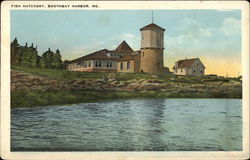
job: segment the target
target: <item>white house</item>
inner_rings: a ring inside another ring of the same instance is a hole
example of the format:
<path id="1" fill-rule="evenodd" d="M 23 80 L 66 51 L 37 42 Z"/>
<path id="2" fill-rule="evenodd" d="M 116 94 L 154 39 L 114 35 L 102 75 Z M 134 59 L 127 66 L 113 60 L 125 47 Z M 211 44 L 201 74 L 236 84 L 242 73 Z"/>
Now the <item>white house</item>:
<path id="1" fill-rule="evenodd" d="M 188 59 L 186 58 L 187 59 L 177 61 L 176 63 L 175 61 L 175 66 L 173 68 L 174 72 L 173 73 L 177 75 L 186 75 L 201 76 L 205 74 L 205 67 L 204 65 L 199 58 Z"/>

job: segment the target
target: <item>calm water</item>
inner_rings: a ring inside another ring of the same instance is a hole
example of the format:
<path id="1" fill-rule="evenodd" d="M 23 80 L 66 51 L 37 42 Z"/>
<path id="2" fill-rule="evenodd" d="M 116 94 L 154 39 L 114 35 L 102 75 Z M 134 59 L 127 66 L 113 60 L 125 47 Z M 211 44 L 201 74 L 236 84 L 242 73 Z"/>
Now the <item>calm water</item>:
<path id="1" fill-rule="evenodd" d="M 242 150 L 242 102 L 238 99 L 156 99 L 154 100 L 128 100 L 98 103 L 86 103 L 67 106 L 58 106 L 38 108 L 28 108 L 12 109 L 11 114 L 11 151 L 21 151 L 23 150 L 32 151 L 121 151 L 186 151 L 196 150 L 203 151 L 236 150 Z"/>

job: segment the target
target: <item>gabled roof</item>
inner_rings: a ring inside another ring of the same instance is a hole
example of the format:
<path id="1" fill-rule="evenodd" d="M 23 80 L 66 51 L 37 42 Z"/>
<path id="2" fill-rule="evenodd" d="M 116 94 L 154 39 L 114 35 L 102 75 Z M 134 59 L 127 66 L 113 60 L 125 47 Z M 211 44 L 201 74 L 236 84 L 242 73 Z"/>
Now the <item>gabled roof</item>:
<path id="1" fill-rule="evenodd" d="M 198 60 L 200 61 L 199 58 L 194 58 L 192 59 L 188 59 L 180 60 L 176 62 L 177 64 L 177 66 L 174 66 L 173 69 L 178 68 L 182 68 L 191 67 L 197 59 Z"/>
<path id="2" fill-rule="evenodd" d="M 141 55 L 140 53 L 136 54 L 133 54 L 135 55 L 131 54 L 127 55 L 117 60 L 120 61 L 133 60 L 140 59 L 141 58 L 140 54 Z"/>
<path id="3" fill-rule="evenodd" d="M 145 30 L 155 29 L 159 29 L 165 31 L 165 29 L 153 23 L 150 24 L 141 28 L 140 31 Z"/>
<path id="4" fill-rule="evenodd" d="M 97 51 L 87 55 L 73 60 L 68 63 L 78 63 L 86 60 L 101 59 L 112 60 L 119 59 L 116 57 L 111 57 L 106 54 L 110 52 L 108 51 L 110 50 L 104 49 Z"/>
<path id="5" fill-rule="evenodd" d="M 133 51 L 129 45 L 124 41 L 114 50 L 111 50 L 103 49 L 89 54 L 79 58 L 73 60 L 68 63 L 79 63 L 83 61 L 90 60 L 98 59 L 103 60 L 116 60 L 120 58 L 121 57 L 113 57 L 108 55 L 108 53 L 129 53 L 133 52 Z"/>
<path id="6" fill-rule="evenodd" d="M 128 53 L 133 52 L 132 48 L 125 42 L 127 41 L 122 41 L 122 42 L 115 50 L 115 51 L 121 53 L 119 52 L 124 52 Z"/>

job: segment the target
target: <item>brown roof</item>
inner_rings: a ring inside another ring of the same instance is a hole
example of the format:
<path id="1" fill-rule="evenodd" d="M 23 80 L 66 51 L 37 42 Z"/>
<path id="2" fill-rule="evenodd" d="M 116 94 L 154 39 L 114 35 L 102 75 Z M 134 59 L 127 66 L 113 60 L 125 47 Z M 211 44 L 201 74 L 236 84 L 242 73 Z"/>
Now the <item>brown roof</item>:
<path id="1" fill-rule="evenodd" d="M 165 29 L 153 23 L 150 24 L 146 26 L 141 28 L 140 31 L 144 30 L 153 29 L 160 29 L 164 31 L 165 31 Z"/>
<path id="2" fill-rule="evenodd" d="M 177 66 L 174 66 L 173 69 L 177 67 L 178 68 L 182 68 L 191 67 L 196 60 L 199 60 L 199 58 L 194 58 L 192 59 L 186 59 L 177 61 Z"/>
<path id="3" fill-rule="evenodd" d="M 120 61 L 133 60 L 141 58 L 140 57 L 140 53 L 134 55 L 130 54 L 119 59 L 117 60 Z"/>
<path id="4" fill-rule="evenodd" d="M 110 52 L 108 51 L 110 50 L 104 49 L 97 51 L 82 57 L 75 59 L 69 62 L 71 63 L 78 62 L 76 63 L 81 62 L 87 60 L 97 59 L 101 59 L 112 60 L 119 59 L 115 57 L 111 57 L 106 54 Z"/>
<path id="5" fill-rule="evenodd" d="M 89 54 L 79 58 L 73 60 L 68 63 L 78 63 L 83 61 L 96 59 L 111 60 L 116 60 L 120 58 L 121 57 L 113 57 L 106 55 L 109 53 L 119 53 L 123 52 L 128 53 L 134 52 L 133 51 L 129 45 L 124 41 L 114 50 L 111 50 L 103 49 Z"/>
<path id="6" fill-rule="evenodd" d="M 127 41 L 122 41 L 122 42 L 115 50 L 115 51 L 121 53 L 119 52 L 124 52 L 128 53 L 133 52 L 133 51 L 130 46 L 125 42 Z"/>

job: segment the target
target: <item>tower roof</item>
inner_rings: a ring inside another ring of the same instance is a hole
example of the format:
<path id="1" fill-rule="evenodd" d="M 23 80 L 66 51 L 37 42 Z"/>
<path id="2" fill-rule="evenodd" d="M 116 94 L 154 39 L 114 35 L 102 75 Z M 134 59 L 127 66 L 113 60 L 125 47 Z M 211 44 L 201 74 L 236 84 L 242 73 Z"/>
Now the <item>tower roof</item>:
<path id="1" fill-rule="evenodd" d="M 133 51 L 130 46 L 125 42 L 127 41 L 122 41 L 122 43 L 114 50 L 117 52 L 127 52 L 128 53 L 133 52 Z"/>
<path id="2" fill-rule="evenodd" d="M 145 30 L 155 29 L 159 29 L 165 31 L 165 29 L 153 23 L 150 24 L 141 28 L 140 31 Z"/>

